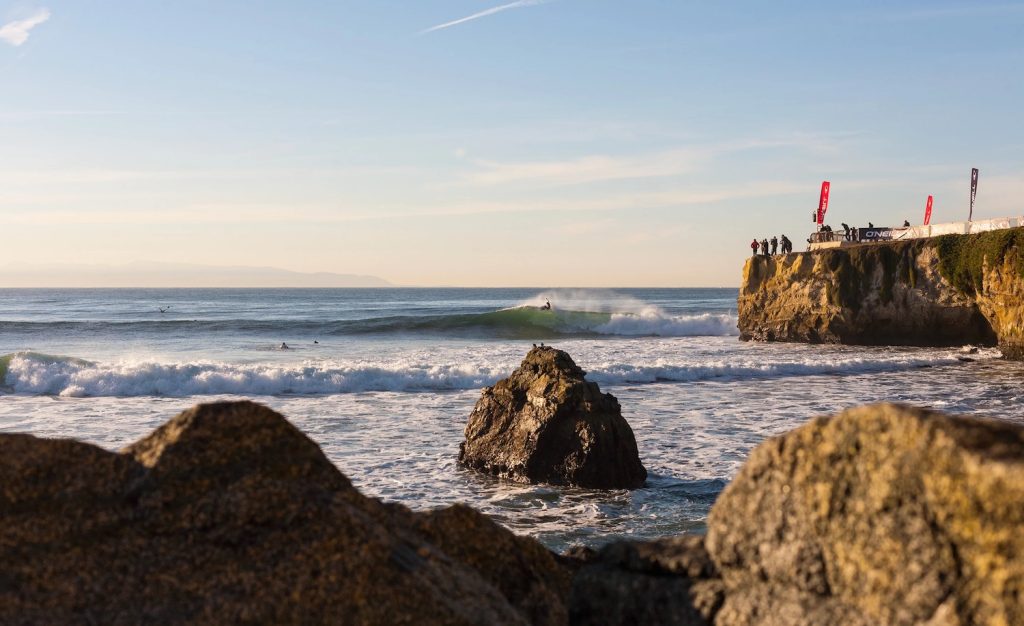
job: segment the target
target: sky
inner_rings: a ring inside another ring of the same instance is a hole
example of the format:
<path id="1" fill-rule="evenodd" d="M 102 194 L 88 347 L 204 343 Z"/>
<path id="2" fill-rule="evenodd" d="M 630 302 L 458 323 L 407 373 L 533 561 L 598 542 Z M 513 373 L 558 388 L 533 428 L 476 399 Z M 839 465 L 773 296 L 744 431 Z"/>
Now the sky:
<path id="1" fill-rule="evenodd" d="M 885 225 L 922 222 L 926 196 L 935 196 L 933 223 L 967 219 L 970 168 L 981 169 L 975 219 L 1024 215 L 1024 2 L 691 2 L 683 0 L 479 0 L 290 2 L 181 0 L 170 2 L 0 0 L 0 224 L 4 244 L 0 267 L 125 266 L 144 262 L 277 267 L 293 271 L 368 274 L 408 286 L 666 287 L 738 285 L 750 240 L 786 233 L 802 250 L 823 179 L 832 182 L 828 224 Z"/>

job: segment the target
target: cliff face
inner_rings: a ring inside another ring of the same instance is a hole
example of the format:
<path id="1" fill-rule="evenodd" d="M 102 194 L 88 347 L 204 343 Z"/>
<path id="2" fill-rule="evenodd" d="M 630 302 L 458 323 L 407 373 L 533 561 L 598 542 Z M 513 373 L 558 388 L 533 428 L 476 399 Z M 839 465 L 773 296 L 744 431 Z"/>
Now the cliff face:
<path id="1" fill-rule="evenodd" d="M 1007 358 L 1024 358 L 1024 228 L 973 235 L 953 235 L 927 240 L 867 245 L 782 256 L 751 258 L 746 262 L 738 304 L 741 339 L 749 340 L 876 345 L 914 345 L 931 346 L 998 343 Z"/>

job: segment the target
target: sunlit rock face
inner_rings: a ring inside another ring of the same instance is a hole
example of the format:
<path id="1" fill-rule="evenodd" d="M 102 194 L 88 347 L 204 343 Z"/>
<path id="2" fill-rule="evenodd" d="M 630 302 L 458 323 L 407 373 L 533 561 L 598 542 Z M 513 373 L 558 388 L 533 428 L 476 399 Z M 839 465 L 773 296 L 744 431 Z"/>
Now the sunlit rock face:
<path id="1" fill-rule="evenodd" d="M 739 325 L 743 340 L 890 345 L 948 346 L 968 344 L 999 345 L 1006 358 L 1024 358 L 1024 230 L 1011 229 L 975 235 L 950 235 L 928 240 L 872 244 L 772 257 L 757 257 L 746 260 L 738 303 Z"/>

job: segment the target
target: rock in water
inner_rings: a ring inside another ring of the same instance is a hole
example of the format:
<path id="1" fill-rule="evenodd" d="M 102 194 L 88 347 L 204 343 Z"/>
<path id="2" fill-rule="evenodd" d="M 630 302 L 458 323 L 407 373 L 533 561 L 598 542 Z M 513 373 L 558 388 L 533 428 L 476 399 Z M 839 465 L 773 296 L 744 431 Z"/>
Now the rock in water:
<path id="1" fill-rule="evenodd" d="M 177 416 L 148 437 L 116 454 L 79 442 L 0 433 L 0 624 L 244 624 L 564 624 L 571 575 L 539 542 L 514 535 L 466 506 L 419 514 L 362 496 L 309 439 L 275 412 L 250 402 L 202 404 Z"/>
<path id="2" fill-rule="evenodd" d="M 643 485 L 647 474 L 640 460 L 634 434 L 622 415 L 619 403 L 611 394 L 602 393 L 596 383 L 585 381 L 585 374 L 564 351 L 542 346 L 531 350 L 522 363 L 509 377 L 484 390 L 471 415 L 465 430 L 466 440 L 461 444 L 459 460 L 464 465 L 511 480 L 604 489 L 635 488 Z"/>
<path id="3" fill-rule="evenodd" d="M 877 405 L 850 410 L 833 418 L 817 418 L 796 430 L 761 444 L 715 503 L 709 516 L 706 546 L 725 583 L 725 602 L 715 618 L 715 624 L 1024 624 L 1024 428 L 995 420 L 955 417 L 894 405 Z"/>

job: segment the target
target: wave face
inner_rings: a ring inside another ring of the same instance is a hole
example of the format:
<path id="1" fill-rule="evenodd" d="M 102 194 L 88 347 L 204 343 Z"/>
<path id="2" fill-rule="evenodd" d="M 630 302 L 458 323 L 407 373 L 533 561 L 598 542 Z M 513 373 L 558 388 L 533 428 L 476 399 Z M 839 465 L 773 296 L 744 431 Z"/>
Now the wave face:
<path id="1" fill-rule="evenodd" d="M 60 357 L 31 352 L 20 352 L 0 357 L 0 371 L 5 389 L 13 393 L 73 397 L 105 397 L 239 395 L 271 396 L 288 395 L 327 395 L 374 391 L 442 391 L 480 389 L 507 375 L 516 364 L 497 357 L 494 362 L 426 365 L 404 360 L 374 366 L 364 363 L 342 364 L 234 364 L 205 362 L 169 364 L 149 362 L 117 364 L 103 364 L 70 357 Z M 661 361 L 646 365 L 613 362 L 595 363 L 588 370 L 588 378 L 603 385 L 777 378 L 820 375 L 853 375 L 900 371 L 918 368 L 959 364 L 956 353 L 917 355 L 902 353 L 885 353 L 872 356 L 851 356 L 808 357 L 763 363 L 745 359 L 727 363 L 711 359 L 685 363 Z M 980 358 L 991 358 L 999 353 L 995 351 Z"/>
<path id="2" fill-rule="evenodd" d="M 0 322 L 0 332 L 36 333 L 55 332 L 100 333 L 166 332 L 171 333 L 231 332 L 263 334 L 276 336 L 301 334 L 320 337 L 333 336 L 386 334 L 415 334 L 513 339 L 543 339 L 612 336 L 644 337 L 738 336 L 737 318 L 733 315 L 708 313 L 672 316 L 652 307 L 639 313 L 565 310 L 545 311 L 529 305 L 496 311 L 446 315 L 392 316 L 355 320 L 322 321 L 237 319 L 233 320 L 173 320 L 106 322 L 27 322 Z"/>

